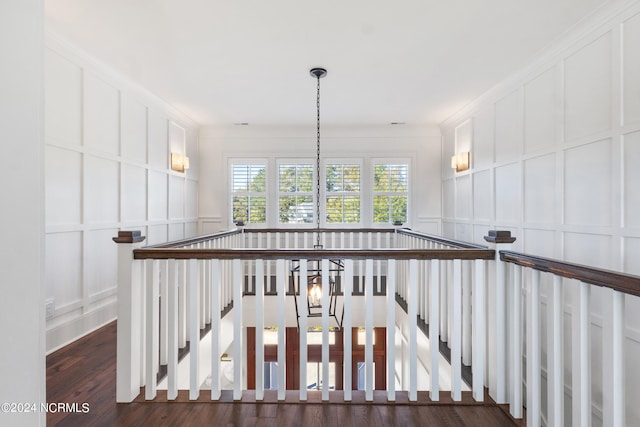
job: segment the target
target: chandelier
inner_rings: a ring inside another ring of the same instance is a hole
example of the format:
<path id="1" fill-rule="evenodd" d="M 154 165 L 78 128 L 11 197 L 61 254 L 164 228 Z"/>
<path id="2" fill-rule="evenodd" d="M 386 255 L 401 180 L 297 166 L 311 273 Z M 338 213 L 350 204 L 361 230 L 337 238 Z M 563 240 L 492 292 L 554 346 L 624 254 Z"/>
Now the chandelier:
<path id="1" fill-rule="evenodd" d="M 329 316 L 334 318 L 340 330 L 341 329 L 344 312 L 344 306 L 340 320 L 336 314 L 338 290 L 340 273 L 345 269 L 341 260 L 330 260 L 328 284 L 329 288 L 329 301 L 322 301 L 322 281 L 321 260 L 312 260 L 308 267 L 306 279 L 300 277 L 300 260 L 293 260 L 291 266 L 292 282 L 295 290 L 294 299 L 298 325 L 298 330 L 300 314 L 297 297 L 304 291 L 307 296 L 307 317 L 321 317 L 323 304 L 329 304 Z M 323 249 L 321 238 L 320 221 L 321 210 L 320 205 L 321 166 L 320 135 L 320 79 L 327 75 L 327 70 L 323 68 L 312 68 L 309 74 L 317 80 L 316 115 L 317 120 L 316 133 L 316 238 L 314 249 Z"/>

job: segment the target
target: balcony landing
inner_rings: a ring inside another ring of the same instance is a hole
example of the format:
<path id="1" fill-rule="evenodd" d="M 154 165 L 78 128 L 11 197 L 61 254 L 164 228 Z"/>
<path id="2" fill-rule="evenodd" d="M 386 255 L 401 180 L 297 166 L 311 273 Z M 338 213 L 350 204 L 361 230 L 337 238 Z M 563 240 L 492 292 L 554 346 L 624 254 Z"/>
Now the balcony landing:
<path id="1" fill-rule="evenodd" d="M 387 402 L 385 392 L 374 392 L 374 402 L 365 402 L 363 392 L 354 392 L 352 403 L 343 403 L 342 392 L 330 392 L 330 402 L 321 403 L 320 392 L 309 392 L 307 402 L 299 402 L 298 392 L 288 392 L 284 403 L 278 403 L 275 391 L 267 391 L 263 402 L 256 402 L 254 392 L 246 391 L 241 402 L 233 402 L 231 392 L 224 391 L 220 402 L 211 402 L 208 391 L 202 391 L 197 402 L 189 401 L 187 392 L 180 392 L 177 401 L 165 402 L 166 391 L 158 391 L 158 399 L 146 402 L 142 397 L 131 404 L 115 404 L 116 376 L 116 321 L 47 356 L 47 403 L 88 404 L 88 413 L 52 412 L 47 415 L 47 426 L 87 426 L 172 425 L 307 426 L 512 426 L 526 425 L 523 421 L 513 421 L 503 407 L 494 403 L 488 396 L 485 404 L 472 401 L 470 393 L 463 393 L 463 402 L 452 402 L 447 392 L 441 392 L 441 402 L 431 402 L 427 392 L 418 392 L 418 402 L 408 402 L 407 392 L 398 392 L 395 404 Z"/>

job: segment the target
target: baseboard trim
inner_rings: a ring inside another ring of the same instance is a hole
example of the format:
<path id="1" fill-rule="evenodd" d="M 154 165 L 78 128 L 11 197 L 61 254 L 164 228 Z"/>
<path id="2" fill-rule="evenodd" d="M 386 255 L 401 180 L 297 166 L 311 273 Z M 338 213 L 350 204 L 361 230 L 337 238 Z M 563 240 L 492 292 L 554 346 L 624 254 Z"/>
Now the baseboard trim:
<path id="1" fill-rule="evenodd" d="M 117 302 L 115 301 L 99 307 L 59 325 L 54 326 L 46 331 L 46 355 L 50 354 L 109 323 L 117 318 Z"/>

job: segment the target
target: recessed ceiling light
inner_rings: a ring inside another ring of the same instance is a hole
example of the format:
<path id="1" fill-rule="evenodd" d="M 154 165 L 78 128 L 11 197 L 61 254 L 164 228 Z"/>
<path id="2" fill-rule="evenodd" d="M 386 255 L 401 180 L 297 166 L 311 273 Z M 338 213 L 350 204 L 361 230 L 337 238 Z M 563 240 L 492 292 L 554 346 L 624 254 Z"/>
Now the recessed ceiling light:
<path id="1" fill-rule="evenodd" d="M 239 123 L 234 123 L 234 125 L 239 126 L 247 126 L 250 124 L 247 122 L 237 122 Z"/>
<path id="2" fill-rule="evenodd" d="M 389 124 L 394 125 L 404 125 L 407 123 L 405 122 L 392 122 Z"/>

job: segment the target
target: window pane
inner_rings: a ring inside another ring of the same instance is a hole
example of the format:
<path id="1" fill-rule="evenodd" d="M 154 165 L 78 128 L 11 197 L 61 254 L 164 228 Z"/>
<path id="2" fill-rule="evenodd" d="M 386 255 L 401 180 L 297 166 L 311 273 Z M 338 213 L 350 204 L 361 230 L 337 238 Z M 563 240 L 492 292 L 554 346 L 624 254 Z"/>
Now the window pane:
<path id="1" fill-rule="evenodd" d="M 341 165 L 327 165 L 326 170 L 326 188 L 327 192 L 335 192 L 342 191 L 342 169 Z"/>
<path id="2" fill-rule="evenodd" d="M 266 191 L 266 169 L 264 165 L 251 165 L 245 164 L 243 165 L 233 165 L 232 170 L 232 191 L 236 193 L 239 192 L 262 192 Z"/>
<path id="3" fill-rule="evenodd" d="M 389 187 L 389 176 L 388 169 L 386 165 L 374 165 L 374 191 L 388 191 Z"/>
<path id="4" fill-rule="evenodd" d="M 296 192 L 296 169 L 295 165 L 280 165 L 279 170 L 279 192 Z"/>
<path id="5" fill-rule="evenodd" d="M 344 196 L 343 202 L 344 210 L 343 223 L 360 223 L 360 196 Z"/>
<path id="6" fill-rule="evenodd" d="M 391 217 L 392 215 L 391 221 L 397 221 L 406 222 L 407 216 L 407 196 L 392 196 L 391 199 Z"/>
<path id="7" fill-rule="evenodd" d="M 354 192 L 360 192 L 360 169 L 359 165 L 344 165 L 343 176 L 344 187 L 343 191 Z"/>
<path id="8" fill-rule="evenodd" d="M 249 223 L 266 223 L 266 196 L 254 196 L 249 198 L 250 201 L 249 206 Z"/>
<path id="9" fill-rule="evenodd" d="M 407 222 L 408 190 L 408 164 L 376 164 L 373 169 L 374 174 L 373 185 L 374 189 L 373 218 L 374 223 L 390 223 L 396 221 Z"/>
<path id="10" fill-rule="evenodd" d="M 312 165 L 288 165 L 284 164 L 279 166 L 279 192 L 313 192 L 313 169 Z"/>
<path id="11" fill-rule="evenodd" d="M 407 181 L 407 165 L 389 165 L 389 173 L 390 187 L 390 191 L 397 192 L 405 192 L 408 190 Z"/>
<path id="12" fill-rule="evenodd" d="M 374 196 L 374 223 L 389 223 L 389 196 Z"/>
<path id="13" fill-rule="evenodd" d="M 314 213 L 313 196 L 306 196 L 280 196 L 279 200 L 280 212 L 280 223 L 312 223 L 314 218 Z"/>
<path id="14" fill-rule="evenodd" d="M 302 192 L 312 192 L 314 186 L 313 171 L 313 167 L 310 165 L 298 165 L 297 184 L 297 191 Z"/>
<path id="15" fill-rule="evenodd" d="M 248 222 L 248 209 L 249 203 L 248 205 L 249 196 L 233 196 L 233 204 L 232 208 L 233 216 L 233 221 L 234 223 L 239 221 Z"/>
<path id="16" fill-rule="evenodd" d="M 342 196 L 331 196 L 326 198 L 326 221 L 329 223 L 342 223 Z"/>
<path id="17" fill-rule="evenodd" d="M 233 164 L 231 167 L 231 188 L 232 222 L 242 221 L 246 223 L 266 223 L 266 166 L 263 164 Z"/>

